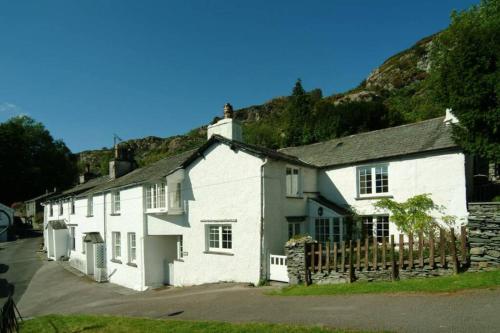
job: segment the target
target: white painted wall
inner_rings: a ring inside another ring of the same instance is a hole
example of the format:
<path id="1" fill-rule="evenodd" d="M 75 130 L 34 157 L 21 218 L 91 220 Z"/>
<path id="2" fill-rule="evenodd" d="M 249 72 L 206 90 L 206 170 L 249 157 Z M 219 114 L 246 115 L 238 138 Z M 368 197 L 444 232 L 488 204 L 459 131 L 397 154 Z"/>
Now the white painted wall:
<path id="1" fill-rule="evenodd" d="M 450 153 L 436 153 L 426 156 L 404 157 L 388 161 L 389 175 L 389 194 L 397 201 L 403 201 L 417 194 L 429 193 L 436 204 L 446 206 L 446 214 L 454 215 L 459 218 L 457 224 L 464 222 L 467 215 L 466 191 L 465 159 L 462 153 L 448 152 Z M 357 199 L 357 178 L 356 168 L 361 165 L 341 167 L 319 172 L 319 191 L 329 199 L 340 204 L 348 204 L 354 207 L 360 215 L 372 215 L 384 213 L 376 210 L 372 205 L 378 200 L 372 199 Z M 395 224 L 390 223 L 390 233 L 398 234 Z"/>

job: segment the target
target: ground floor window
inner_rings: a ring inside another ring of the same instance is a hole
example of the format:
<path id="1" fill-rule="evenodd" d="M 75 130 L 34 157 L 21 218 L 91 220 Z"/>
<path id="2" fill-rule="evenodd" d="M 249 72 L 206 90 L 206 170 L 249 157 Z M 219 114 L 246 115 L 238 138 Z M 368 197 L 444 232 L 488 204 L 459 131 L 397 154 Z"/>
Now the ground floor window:
<path id="1" fill-rule="evenodd" d="M 376 216 L 362 216 L 361 220 L 362 222 L 363 234 L 363 238 L 374 239 L 372 238 L 376 237 L 378 242 L 382 242 L 384 238 L 387 240 L 389 236 L 389 216 L 385 215 L 380 215 Z"/>
<path id="2" fill-rule="evenodd" d="M 232 229 L 231 225 L 209 225 L 208 228 L 208 246 L 209 250 L 220 251 L 226 251 L 232 249 Z"/>
<path id="3" fill-rule="evenodd" d="M 134 233 L 128 233 L 128 247 L 129 263 L 135 263 L 136 261 L 136 234 Z"/>
<path id="4" fill-rule="evenodd" d="M 315 239 L 319 242 L 324 244 L 331 241 L 330 230 L 330 220 L 327 218 L 317 218 L 315 221 Z"/>
<path id="5" fill-rule="evenodd" d="M 338 217 L 332 218 L 316 218 L 314 228 L 315 226 L 315 240 L 323 244 L 335 242 L 339 243 L 344 240 L 345 228 L 344 222 L 344 218 Z"/>
<path id="6" fill-rule="evenodd" d="M 183 249 L 184 251 L 183 244 L 183 237 L 184 236 L 181 235 L 177 236 L 177 259 L 179 260 L 183 259 Z"/>
<path id="7" fill-rule="evenodd" d="M 288 238 L 290 239 L 295 236 L 301 234 L 301 223 L 299 222 L 289 222 L 288 225 Z"/>
<path id="8" fill-rule="evenodd" d="M 117 260 L 121 258 L 121 236 L 120 232 L 112 232 L 112 255 L 113 259 L 117 259 Z"/>

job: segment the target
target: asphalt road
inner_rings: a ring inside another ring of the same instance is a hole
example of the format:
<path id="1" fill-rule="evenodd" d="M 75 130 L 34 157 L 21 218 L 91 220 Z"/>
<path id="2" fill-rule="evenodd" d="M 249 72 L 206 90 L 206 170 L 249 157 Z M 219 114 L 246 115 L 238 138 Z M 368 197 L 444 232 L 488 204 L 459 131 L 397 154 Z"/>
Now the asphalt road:
<path id="1" fill-rule="evenodd" d="M 25 253 L 36 247 L 28 241 L 20 245 L 25 250 L 17 249 L 24 259 L 17 258 L 10 266 L 33 264 L 37 269 L 19 302 L 18 306 L 23 316 L 35 316 L 53 313 L 83 313 L 175 319 L 216 320 L 236 322 L 274 322 L 295 324 L 318 325 L 340 328 L 375 330 L 384 330 L 396 332 L 498 332 L 500 325 L 500 289 L 487 289 L 440 295 L 419 294 L 330 296 L 289 297 L 267 296 L 264 292 L 277 287 L 254 288 L 239 284 L 218 284 L 180 288 L 172 288 L 142 292 L 137 292 L 109 283 L 98 284 L 83 276 L 75 275 L 56 262 L 36 262 L 36 255 Z M 12 282 L 16 289 L 26 283 L 26 278 L 23 283 Z"/>
<path id="2" fill-rule="evenodd" d="M 31 238 L 26 238 L 11 242 L 4 243 L 0 243 L 0 304 L 3 304 L 4 299 L 11 293 L 13 293 L 14 302 L 18 302 L 21 298 L 35 273 L 43 264 L 36 252 L 40 247 L 42 241 L 42 237 L 33 237 Z"/>

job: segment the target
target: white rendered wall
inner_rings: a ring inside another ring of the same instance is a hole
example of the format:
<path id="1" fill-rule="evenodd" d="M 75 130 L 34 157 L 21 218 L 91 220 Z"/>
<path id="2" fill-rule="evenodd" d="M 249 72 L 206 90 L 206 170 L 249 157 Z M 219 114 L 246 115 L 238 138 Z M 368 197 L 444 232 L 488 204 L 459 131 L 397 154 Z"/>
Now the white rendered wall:
<path id="1" fill-rule="evenodd" d="M 454 215 L 458 218 L 457 225 L 464 223 L 467 215 L 466 191 L 465 159 L 462 153 L 451 152 L 417 157 L 406 157 L 388 161 L 389 183 L 389 194 L 397 201 L 403 201 L 418 194 L 429 193 L 436 204 L 445 206 L 447 215 Z M 339 204 L 347 204 L 353 206 L 359 215 L 373 215 L 385 213 L 376 210 L 373 206 L 377 199 L 357 199 L 357 166 L 348 166 L 322 171 L 319 175 L 319 190 L 327 198 Z M 390 223 L 390 233 L 398 234 L 395 224 Z"/>
<path id="2" fill-rule="evenodd" d="M 233 119 L 229 118 L 225 118 L 220 120 L 215 124 L 208 126 L 207 131 L 207 137 L 209 140 L 212 135 L 217 134 L 229 139 L 239 141 L 243 141 L 242 136 L 242 129 L 241 124 L 237 121 Z"/>

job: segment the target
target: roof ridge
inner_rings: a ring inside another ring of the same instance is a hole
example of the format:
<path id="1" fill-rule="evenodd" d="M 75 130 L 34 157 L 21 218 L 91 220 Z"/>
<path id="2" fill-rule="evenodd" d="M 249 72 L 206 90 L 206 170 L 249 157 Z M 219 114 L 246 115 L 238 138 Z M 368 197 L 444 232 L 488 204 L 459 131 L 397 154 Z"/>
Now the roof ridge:
<path id="1" fill-rule="evenodd" d="M 378 132 L 401 128 L 406 127 L 416 126 L 416 125 L 428 122 L 435 121 L 441 118 L 445 119 L 445 116 L 439 116 L 441 117 L 437 117 L 416 122 L 389 127 L 383 128 L 376 130 L 358 133 L 340 137 L 327 140 L 310 144 L 298 146 L 294 146 L 286 147 L 279 149 L 279 151 L 291 148 L 307 147 L 324 144 L 335 141 L 341 140 L 347 138 L 351 138 L 357 136 L 361 136 L 370 134 Z"/>

